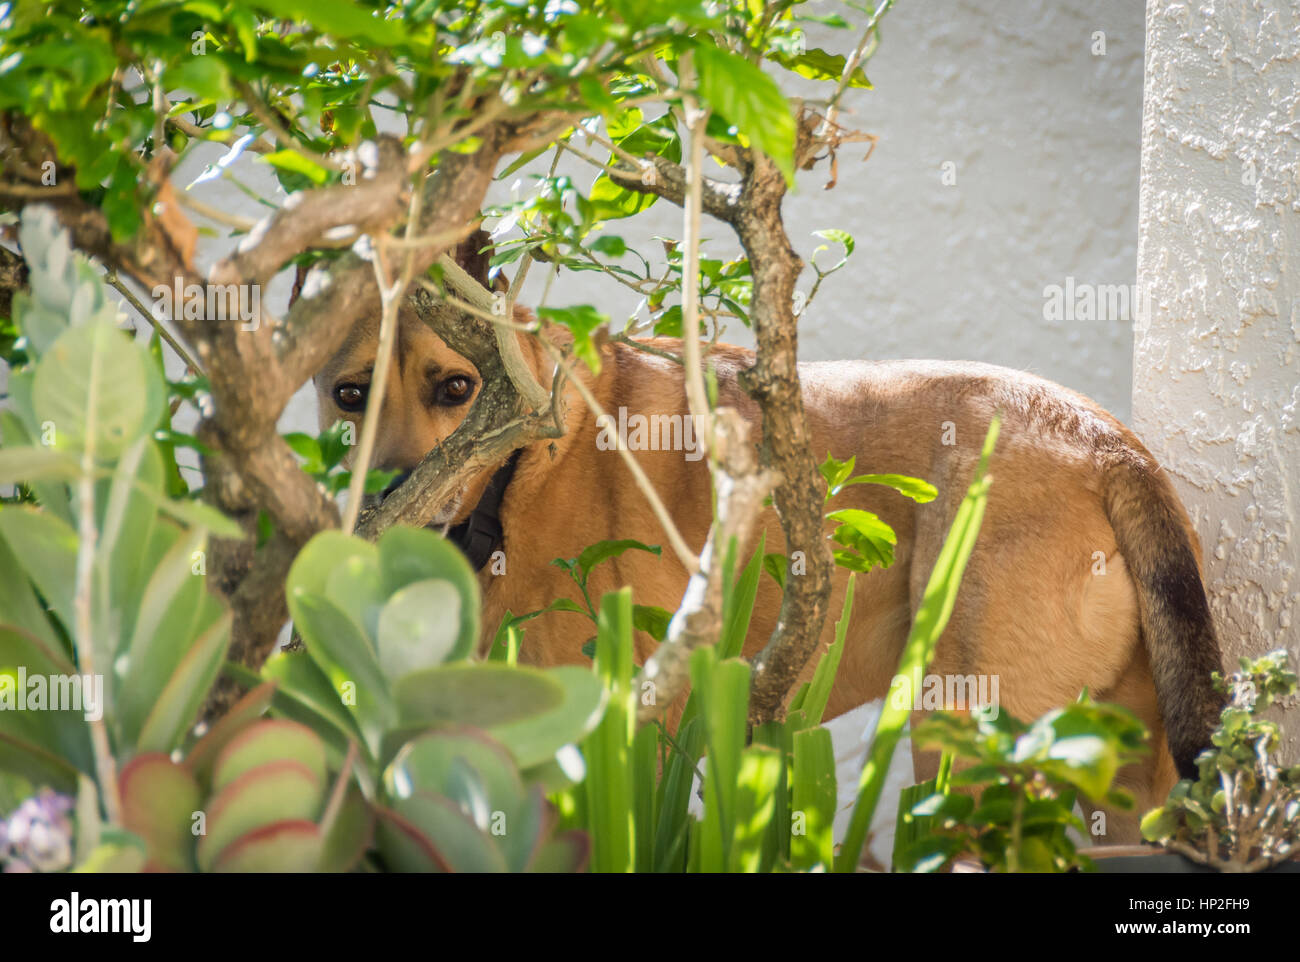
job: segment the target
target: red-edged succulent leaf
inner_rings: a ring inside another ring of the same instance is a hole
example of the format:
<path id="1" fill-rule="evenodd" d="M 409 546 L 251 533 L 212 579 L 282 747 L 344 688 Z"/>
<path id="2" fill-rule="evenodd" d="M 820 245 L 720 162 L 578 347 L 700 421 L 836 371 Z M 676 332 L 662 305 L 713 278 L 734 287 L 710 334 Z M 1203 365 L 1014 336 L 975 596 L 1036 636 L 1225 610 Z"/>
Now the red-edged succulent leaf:
<path id="1" fill-rule="evenodd" d="M 192 747 L 185 760 L 185 764 L 200 781 L 206 782 L 210 779 L 212 768 L 219 753 L 232 739 L 264 714 L 270 705 L 277 686 L 274 681 L 268 681 L 250 690 Z"/>
<path id="2" fill-rule="evenodd" d="M 198 782 L 184 766 L 172 762 L 168 756 L 159 752 L 134 757 L 122 771 L 119 782 L 123 827 L 145 840 L 148 850 L 148 870 L 192 871 L 194 839 L 191 829 L 193 814 L 201 807 L 202 795 Z"/>
<path id="3" fill-rule="evenodd" d="M 225 847 L 211 868 L 213 872 L 245 873 L 312 872 L 319 870 L 325 843 L 316 823 L 303 820 L 283 820 L 260 827 L 242 835 Z"/>
<path id="4" fill-rule="evenodd" d="M 590 841 L 586 833 L 574 830 L 562 833 L 541 847 L 530 863 L 527 870 L 531 873 L 576 873 L 585 870 L 590 854 Z"/>
<path id="5" fill-rule="evenodd" d="M 391 871 L 410 873 L 439 873 L 452 871 L 450 865 L 416 826 L 394 810 L 378 805 L 375 809 L 376 820 L 376 841 Z"/>
<path id="6" fill-rule="evenodd" d="M 326 842 L 320 869 L 326 872 L 345 872 L 354 867 L 372 841 L 374 833 L 374 815 L 368 802 L 353 776 L 353 769 L 359 753 L 358 742 L 352 741 L 319 825 Z"/>
<path id="7" fill-rule="evenodd" d="M 508 867 L 504 854 L 492 836 L 480 829 L 471 817 L 449 798 L 429 792 L 418 791 L 393 803 L 393 810 L 402 816 L 424 836 L 452 871 L 476 873 L 505 873 Z"/>
<path id="8" fill-rule="evenodd" d="M 253 723 L 235 734 L 219 752 L 213 764 L 212 789 L 218 792 L 248 771 L 271 761 L 291 760 L 302 764 L 315 774 L 318 783 L 324 784 L 326 773 L 325 747 L 319 737 L 308 726 L 286 719 L 270 719 Z"/>
<path id="9" fill-rule="evenodd" d="M 289 820 L 315 821 L 320 814 L 324 793 L 321 777 L 300 761 L 282 759 L 263 764 L 245 772 L 224 787 L 212 801 L 207 814 L 205 834 L 199 839 L 196 854 L 200 870 L 208 871 L 220 857 L 224 849 L 246 833 L 278 821 Z"/>
<path id="10" fill-rule="evenodd" d="M 374 840 L 375 816 L 373 810 L 358 787 L 353 783 L 349 787 L 332 825 L 328 827 L 320 872 L 347 872 L 354 868 Z"/>

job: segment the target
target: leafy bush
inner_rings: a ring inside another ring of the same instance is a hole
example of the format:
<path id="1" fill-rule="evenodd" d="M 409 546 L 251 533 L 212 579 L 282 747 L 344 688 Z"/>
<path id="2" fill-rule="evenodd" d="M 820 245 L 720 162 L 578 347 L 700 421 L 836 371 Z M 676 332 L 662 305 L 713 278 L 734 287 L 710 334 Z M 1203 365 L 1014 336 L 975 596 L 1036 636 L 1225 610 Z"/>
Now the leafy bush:
<path id="1" fill-rule="evenodd" d="M 1296 692 L 1297 676 L 1289 667 L 1290 654 L 1282 648 L 1257 659 L 1240 658 L 1240 670 L 1225 677 L 1215 672 L 1215 686 L 1230 697 L 1207 748 L 1197 757 L 1198 779 L 1182 779 L 1171 791 L 1164 805 L 1145 814 L 1142 823 L 1143 836 L 1200 863 L 1228 872 L 1260 871 L 1293 856 L 1300 848 L 1300 765 L 1283 766 L 1279 756 L 1282 734 L 1280 725 L 1259 716 L 1265 709 Z"/>
<path id="2" fill-rule="evenodd" d="M 1119 808 L 1132 808 L 1132 795 L 1111 786 L 1116 772 L 1145 752 L 1146 729 L 1126 709 L 1081 698 L 1077 703 L 1050 712 L 1028 726 L 1005 712 L 974 710 L 969 716 L 938 711 L 911 733 L 918 745 L 942 748 L 954 762 L 945 786 L 910 805 L 907 815 L 925 822 L 915 839 L 896 846 L 895 864 L 901 871 L 936 872 L 962 857 L 972 857 L 994 872 L 1063 872 L 1075 868 L 1092 868 L 1091 860 L 1078 852 L 1066 828 L 1088 829 L 1072 811 L 1078 794 Z"/>

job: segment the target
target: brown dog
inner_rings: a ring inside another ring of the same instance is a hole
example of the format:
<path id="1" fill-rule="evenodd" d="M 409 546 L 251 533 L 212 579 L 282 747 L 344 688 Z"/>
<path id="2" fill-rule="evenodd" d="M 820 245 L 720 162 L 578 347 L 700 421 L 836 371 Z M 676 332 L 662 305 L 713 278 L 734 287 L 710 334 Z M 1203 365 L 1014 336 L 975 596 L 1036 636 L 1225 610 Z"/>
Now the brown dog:
<path id="1" fill-rule="evenodd" d="M 1035 376 L 982 364 L 915 361 L 846 361 L 799 365 L 814 455 L 857 456 L 857 469 L 925 478 L 938 488 L 938 499 L 922 506 L 874 484 L 846 488 L 832 506 L 872 510 L 893 527 L 898 537 L 895 564 L 858 579 L 847 646 L 827 711 L 828 719 L 886 694 L 922 591 L 973 472 L 990 419 L 1001 411 L 1004 425 L 990 470 L 994 478 L 983 526 L 929 675 L 996 677 L 1002 709 L 1025 721 L 1075 699 L 1086 686 L 1093 699 L 1126 705 L 1151 730 L 1153 755 L 1118 777 L 1137 796 L 1137 815 L 1161 801 L 1180 773 L 1189 774 L 1221 707 L 1209 674 L 1221 666 L 1200 573 L 1198 539 L 1168 480 L 1134 434 L 1089 399 Z M 566 434 L 522 450 L 500 506 L 505 574 L 482 570 L 484 640 L 490 640 L 504 614 L 536 611 L 562 596 L 581 601 L 565 573 L 550 564 L 603 539 L 628 538 L 665 546 L 665 536 L 608 435 L 570 385 Z M 403 315 L 373 465 L 409 471 L 462 421 L 479 388 L 478 372 L 413 315 Z M 616 342 L 605 347 L 600 376 L 582 375 L 607 412 L 688 418 L 680 365 Z M 710 476 L 684 431 L 676 436 L 648 431 L 637 455 L 691 547 L 702 548 L 711 520 Z M 341 418 L 360 422 L 377 347 L 378 321 L 363 321 L 315 380 L 322 428 Z M 631 584 L 638 603 L 676 609 L 688 576 L 667 549 L 660 557 L 633 551 L 595 569 L 590 596 Z M 587 663 L 580 649 L 592 632 L 584 616 L 560 612 L 529 621 L 520 660 L 537 665 Z M 736 374 L 753 362 L 749 351 L 721 345 L 708 356 L 718 376 L 719 400 L 756 421 L 757 407 L 737 386 Z M 781 600 L 775 583 L 762 579 L 745 654 L 751 657 L 772 633 Z M 458 523 L 480 502 L 494 471 L 474 478 L 436 522 Z M 541 384 L 550 386 L 553 368 L 532 338 L 520 338 L 526 357 Z M 1136 816 L 1111 813 L 1105 841 L 1137 841 Z M 764 520 L 768 551 L 785 551 L 780 527 L 770 509 Z M 831 611 L 843 603 L 846 573 L 838 569 Z M 917 755 L 918 779 L 930 776 L 936 759 Z M 653 639 L 638 635 L 638 662 L 653 650 Z"/>

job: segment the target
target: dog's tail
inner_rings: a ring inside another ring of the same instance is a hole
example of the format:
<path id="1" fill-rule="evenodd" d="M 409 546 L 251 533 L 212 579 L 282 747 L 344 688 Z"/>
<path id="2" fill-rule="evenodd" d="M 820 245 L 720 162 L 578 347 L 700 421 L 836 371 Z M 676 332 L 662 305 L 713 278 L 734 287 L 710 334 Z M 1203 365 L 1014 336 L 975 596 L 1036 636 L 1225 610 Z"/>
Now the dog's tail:
<path id="1" fill-rule="evenodd" d="M 1104 506 L 1119 548 L 1136 584 L 1141 631 L 1152 669 L 1159 707 L 1171 753 L 1181 777 L 1196 778 L 1195 758 L 1209 743 L 1210 732 L 1218 721 L 1224 698 L 1212 688 L 1211 673 L 1221 669 L 1221 658 L 1187 516 L 1169 480 L 1145 451 L 1125 445 L 1114 457 L 1104 479 Z"/>

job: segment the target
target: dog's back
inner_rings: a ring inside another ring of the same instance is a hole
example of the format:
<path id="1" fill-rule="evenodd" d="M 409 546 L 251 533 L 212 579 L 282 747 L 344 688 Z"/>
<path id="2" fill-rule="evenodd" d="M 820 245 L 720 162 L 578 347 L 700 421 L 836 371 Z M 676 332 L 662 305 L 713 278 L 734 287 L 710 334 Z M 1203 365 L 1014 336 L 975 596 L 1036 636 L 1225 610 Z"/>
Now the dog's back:
<path id="1" fill-rule="evenodd" d="M 1083 396 L 1034 376 L 988 365 L 923 361 L 809 363 L 799 365 L 814 456 L 857 457 L 858 470 L 916 476 L 936 485 L 937 500 L 921 506 L 884 487 L 863 485 L 846 488 L 830 507 L 858 507 L 878 513 L 898 534 L 895 565 L 859 578 L 849 642 L 828 711 L 828 718 L 886 694 L 920 596 L 974 469 L 991 417 L 1000 412 L 1004 423 L 990 470 L 993 480 L 983 526 L 930 674 L 994 681 L 1002 709 L 1028 721 L 1083 692 L 1128 707 L 1152 732 L 1153 758 L 1121 773 L 1118 781 L 1136 794 L 1140 807 L 1157 804 L 1207 741 L 1220 704 L 1209 680 L 1220 659 L 1199 574 L 1198 544 L 1186 513 L 1149 453 L 1122 424 Z M 533 517 L 525 522 L 531 570 L 604 538 L 633 538 L 662 545 L 665 538 L 616 453 L 596 444 L 594 419 L 585 414 L 572 428 L 560 456 L 548 462 L 538 504 L 586 502 L 559 512 L 560 524 Z M 685 414 L 679 366 L 616 343 L 595 386 L 605 409 L 647 416 Z M 710 519 L 707 468 L 679 452 L 647 449 L 636 453 L 691 545 L 701 545 Z M 631 583 L 639 602 L 675 609 L 686 580 L 674 560 L 629 553 L 595 578 L 596 592 Z M 721 400 L 757 419 L 757 407 L 739 390 L 735 375 L 752 361 L 748 351 L 724 346 L 712 354 Z M 526 647 L 542 662 L 574 661 L 582 639 L 561 640 L 578 626 L 555 618 L 555 638 L 542 623 L 530 631 Z M 746 654 L 760 649 L 775 625 L 781 597 L 774 581 L 763 579 Z M 1137 841 L 1136 818 L 1111 812 L 1107 841 Z M 765 520 L 766 551 L 788 551 L 772 511 Z M 847 576 L 838 570 L 831 611 L 840 609 Z M 504 580 L 488 584 L 489 596 L 513 594 Z"/>

